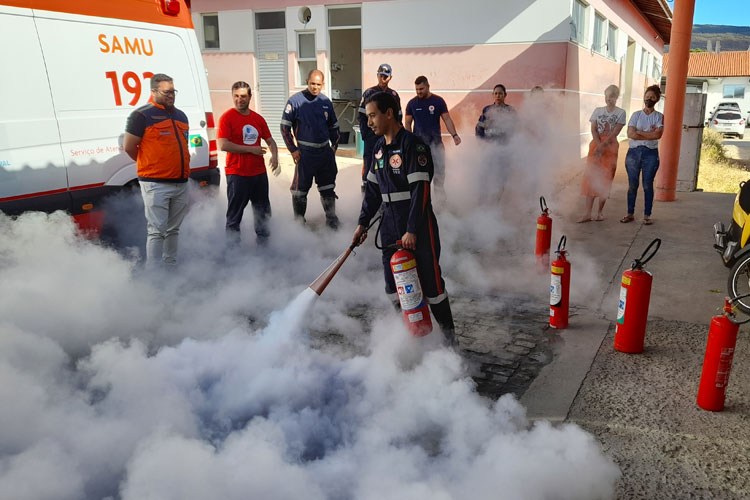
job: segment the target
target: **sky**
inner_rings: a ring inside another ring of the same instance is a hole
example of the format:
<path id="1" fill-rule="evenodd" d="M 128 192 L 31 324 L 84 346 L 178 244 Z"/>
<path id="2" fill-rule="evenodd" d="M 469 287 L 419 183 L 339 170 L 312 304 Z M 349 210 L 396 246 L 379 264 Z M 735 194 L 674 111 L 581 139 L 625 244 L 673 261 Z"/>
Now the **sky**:
<path id="1" fill-rule="evenodd" d="M 695 0 L 694 24 L 710 24 L 740 26 L 750 26 L 750 2 L 747 0 Z M 674 12 L 674 1 L 668 1 L 670 7 Z"/>

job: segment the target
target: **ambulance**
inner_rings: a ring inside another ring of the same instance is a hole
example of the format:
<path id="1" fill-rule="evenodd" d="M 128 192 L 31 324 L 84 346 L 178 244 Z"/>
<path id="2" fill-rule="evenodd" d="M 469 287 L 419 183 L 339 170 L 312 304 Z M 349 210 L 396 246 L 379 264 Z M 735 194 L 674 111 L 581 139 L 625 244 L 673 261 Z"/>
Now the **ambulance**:
<path id="1" fill-rule="evenodd" d="M 0 82 L 0 211 L 13 216 L 29 210 L 50 212 L 63 209 L 73 216 L 80 227 L 97 231 L 103 220 L 102 202 L 111 193 L 137 185 L 136 164 L 124 153 L 123 140 L 127 118 L 133 110 L 147 103 L 150 98 L 150 76 L 162 72 L 173 78 L 177 94 L 175 106 L 188 115 L 191 178 L 202 185 L 219 183 L 214 123 L 205 69 L 186 0 L 0 0 L 0 46 L 3 52 Z"/>

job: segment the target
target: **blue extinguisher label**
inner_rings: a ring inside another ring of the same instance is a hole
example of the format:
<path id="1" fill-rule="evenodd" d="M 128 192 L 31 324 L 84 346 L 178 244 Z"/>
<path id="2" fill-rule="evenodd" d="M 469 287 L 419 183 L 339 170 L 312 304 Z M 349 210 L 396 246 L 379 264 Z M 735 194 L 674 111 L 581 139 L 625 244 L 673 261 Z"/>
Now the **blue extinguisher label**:
<path id="1" fill-rule="evenodd" d="M 616 323 L 620 324 L 620 325 L 624 324 L 624 317 L 626 304 L 627 294 L 627 290 L 625 287 L 621 287 L 620 294 Z"/>

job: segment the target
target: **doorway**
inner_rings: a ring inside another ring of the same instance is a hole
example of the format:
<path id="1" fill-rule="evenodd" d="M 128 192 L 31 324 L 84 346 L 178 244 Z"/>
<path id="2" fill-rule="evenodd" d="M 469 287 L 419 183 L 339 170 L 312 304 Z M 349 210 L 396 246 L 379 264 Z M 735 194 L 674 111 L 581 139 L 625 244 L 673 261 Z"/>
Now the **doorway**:
<path id="1" fill-rule="evenodd" d="M 362 92 L 362 55 L 361 32 L 361 7 L 328 7 L 328 28 L 330 55 L 330 82 L 331 96 L 338 119 L 342 136 L 341 149 L 355 149 L 355 127 L 358 123 L 358 108 Z"/>

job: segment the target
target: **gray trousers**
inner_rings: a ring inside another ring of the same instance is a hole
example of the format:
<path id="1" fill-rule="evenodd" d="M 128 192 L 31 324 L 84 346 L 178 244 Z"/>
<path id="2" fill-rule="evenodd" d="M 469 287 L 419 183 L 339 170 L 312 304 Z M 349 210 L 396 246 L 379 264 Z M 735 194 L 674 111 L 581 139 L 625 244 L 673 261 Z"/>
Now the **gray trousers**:
<path id="1" fill-rule="evenodd" d="M 141 192 L 144 203 L 145 215 L 147 223 L 147 238 L 146 249 L 147 265 L 152 265 L 163 262 L 168 265 L 175 265 L 178 246 L 178 235 L 180 226 L 188 210 L 188 183 L 173 183 L 140 181 Z"/>

